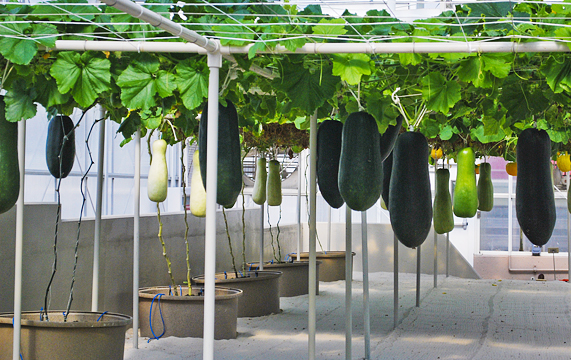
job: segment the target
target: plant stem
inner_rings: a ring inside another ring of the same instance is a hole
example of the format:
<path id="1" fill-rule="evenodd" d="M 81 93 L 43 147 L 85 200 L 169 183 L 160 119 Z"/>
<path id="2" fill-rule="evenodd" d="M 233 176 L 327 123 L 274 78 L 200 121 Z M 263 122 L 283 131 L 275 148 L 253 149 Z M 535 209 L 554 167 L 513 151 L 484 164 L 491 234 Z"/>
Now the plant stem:
<path id="1" fill-rule="evenodd" d="M 166 247 L 162 234 L 162 228 L 163 226 L 160 215 L 160 207 L 158 202 L 157 204 L 157 216 L 159 224 L 159 229 L 158 236 L 162 246 L 163 251 L 163 255 L 166 261 L 168 270 L 168 273 L 170 277 L 171 283 L 173 287 L 173 291 L 175 296 L 178 296 L 178 292 L 176 288 L 176 283 L 175 281 L 172 273 L 171 262 L 168 256 L 166 251 Z"/>
<path id="2" fill-rule="evenodd" d="M 192 296 L 192 288 L 190 274 L 191 269 L 190 264 L 189 254 L 190 254 L 189 248 L 188 237 L 189 230 L 188 219 L 187 200 L 186 195 L 186 182 L 185 180 L 186 170 L 184 162 L 184 153 L 186 146 L 186 138 L 184 138 L 181 144 L 181 156 L 182 172 L 181 187 L 182 187 L 184 203 L 183 202 L 184 209 L 184 213 L 185 229 L 184 238 L 186 249 L 187 278 L 188 296 Z"/>
<path id="3" fill-rule="evenodd" d="M 224 218 L 226 232 L 231 256 L 233 269 L 237 278 L 238 278 L 238 272 L 235 263 L 235 258 L 233 253 L 233 249 L 232 245 L 231 238 L 229 231 L 228 221 L 227 220 L 227 216 L 223 207 L 222 210 Z"/>

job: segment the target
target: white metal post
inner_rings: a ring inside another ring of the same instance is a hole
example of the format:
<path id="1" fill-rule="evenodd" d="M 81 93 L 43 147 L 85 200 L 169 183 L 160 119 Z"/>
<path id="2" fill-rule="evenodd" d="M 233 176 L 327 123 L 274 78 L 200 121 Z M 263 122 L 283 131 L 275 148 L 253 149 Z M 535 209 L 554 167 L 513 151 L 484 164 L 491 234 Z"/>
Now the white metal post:
<path id="1" fill-rule="evenodd" d="M 368 262 L 367 232 L 367 215 L 366 211 L 362 211 L 361 214 L 362 246 L 362 256 L 363 278 L 363 294 L 364 332 L 365 354 L 365 358 L 366 360 L 370 359 L 370 318 L 369 295 L 369 285 Z"/>
<path id="2" fill-rule="evenodd" d="M 105 114 L 105 109 L 100 107 L 99 136 L 97 186 L 96 202 L 95 223 L 94 234 L 93 257 L 93 269 L 92 292 L 92 302 L 91 311 L 95 312 L 98 311 L 99 289 L 99 272 L 100 250 L 101 228 L 102 205 L 103 195 L 103 181 L 105 145 L 105 137 L 106 133 L 105 129 L 106 125 L 104 118 Z"/>
<path id="3" fill-rule="evenodd" d="M 351 209 L 346 205 L 346 243 L 345 266 L 345 277 L 346 281 L 345 300 L 345 332 L 346 336 L 345 343 L 345 356 L 346 360 L 351 360 L 352 356 L 352 263 L 353 259 L 352 252 L 352 228 Z"/>
<path id="4" fill-rule="evenodd" d="M 450 246 L 449 233 L 450 232 L 446 233 L 446 276 L 448 279 L 449 275 L 449 260 Z"/>
<path id="5" fill-rule="evenodd" d="M 438 272 L 438 259 L 437 240 L 438 235 L 435 230 L 434 228 L 434 271 L 433 269 L 434 277 L 434 288 L 437 288 Z"/>
<path id="6" fill-rule="evenodd" d="M 208 118 L 201 121 L 208 121 L 207 146 L 207 170 L 206 193 L 207 199 L 205 233 L 205 281 L 204 310 L 203 355 L 204 360 L 214 360 L 214 331 L 215 309 L 216 232 L 216 213 L 217 179 L 218 137 L 218 113 L 219 71 L 222 64 L 222 58 L 220 53 L 216 53 L 208 52 L 208 66 L 210 70 L 209 81 L 208 100 Z"/>
<path id="7" fill-rule="evenodd" d="M 513 176 L 509 175 L 508 176 L 508 257 L 511 257 L 512 250 L 513 244 L 512 245 L 513 239 L 513 208 L 512 210 L 513 204 L 512 198 L 513 190 Z"/>
<path id="8" fill-rule="evenodd" d="M 260 238 L 259 259 L 259 269 L 262 270 L 264 269 L 264 213 L 266 205 L 266 203 L 264 203 L 260 205 Z"/>
<path id="9" fill-rule="evenodd" d="M 133 240 L 133 348 L 138 349 L 139 309 L 138 311 L 139 300 L 138 296 L 139 284 L 140 238 L 140 186 L 141 164 L 141 155 L 140 132 L 138 128 L 135 134 L 134 148 L 134 162 L 134 201 Z"/>
<path id="10" fill-rule="evenodd" d="M 331 215 L 332 209 L 331 211 L 331 206 L 328 205 L 328 210 L 327 214 L 328 218 L 327 237 L 327 251 L 331 251 Z"/>
<path id="11" fill-rule="evenodd" d="M 298 177 L 297 200 L 297 243 L 296 260 L 300 262 L 300 253 L 303 247 L 302 240 L 301 212 L 301 190 L 302 182 L 301 159 L 301 152 L 298 158 Z"/>
<path id="12" fill-rule="evenodd" d="M 310 126 L 310 179 L 309 183 L 310 187 L 310 209 L 309 244 L 309 289 L 308 334 L 309 334 L 308 345 L 308 356 L 309 360 L 315 360 L 316 323 L 316 282 L 317 278 L 316 267 L 316 182 L 316 173 L 317 167 L 316 160 L 317 148 L 316 150 L 317 134 L 317 109 L 311 117 Z"/>
<path id="13" fill-rule="evenodd" d="M 399 287 L 398 285 L 399 279 L 398 273 L 399 269 L 399 264 L 398 262 L 399 258 L 398 254 L 399 242 L 395 233 L 394 236 L 394 268 L 393 273 L 394 277 L 393 300 L 394 310 L 393 308 L 394 322 L 394 328 L 396 329 L 398 322 L 398 309 L 399 303 L 398 299 Z"/>
<path id="14" fill-rule="evenodd" d="M 419 307 L 420 303 L 420 285 L 421 265 L 421 246 L 419 245 L 416 250 L 417 254 L 417 259 L 416 280 L 416 307 Z"/>
<path id="15" fill-rule="evenodd" d="M 22 294 L 22 281 L 23 249 L 24 210 L 25 164 L 26 120 L 21 120 L 18 124 L 18 152 L 20 180 L 19 196 L 16 205 L 16 228 L 15 251 L 15 271 L 14 294 L 13 345 L 13 360 L 20 360 L 20 354 L 21 328 Z"/>

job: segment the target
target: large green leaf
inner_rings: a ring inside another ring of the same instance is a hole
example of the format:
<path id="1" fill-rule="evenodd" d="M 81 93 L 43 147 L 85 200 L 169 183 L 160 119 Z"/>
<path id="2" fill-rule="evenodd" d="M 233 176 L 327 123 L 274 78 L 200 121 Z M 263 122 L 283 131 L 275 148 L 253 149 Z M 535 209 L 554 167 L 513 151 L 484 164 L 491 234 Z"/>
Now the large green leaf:
<path id="1" fill-rule="evenodd" d="M 479 56 L 472 56 L 465 60 L 461 61 L 458 70 L 457 75 L 459 79 L 465 82 L 471 82 L 475 87 L 482 88 L 489 88 L 493 86 L 493 82 L 489 72 L 484 70 L 484 64 L 483 59 Z"/>
<path id="2" fill-rule="evenodd" d="M 117 80 L 117 84 L 121 89 L 121 100 L 123 105 L 128 108 L 139 109 L 148 109 L 156 105 L 155 96 L 158 92 L 161 97 L 166 97 L 172 95 L 172 91 L 177 87 L 175 80 L 174 75 L 164 71 L 159 71 L 160 64 L 158 59 L 145 54 L 139 57 L 130 64 L 121 74 Z"/>
<path id="3" fill-rule="evenodd" d="M 335 37 L 346 34 L 347 30 L 343 27 L 338 24 L 346 24 L 345 20 L 338 18 L 335 19 L 321 19 L 318 25 L 313 26 L 312 30 L 314 35 L 321 35 L 329 37 Z"/>
<path id="4" fill-rule="evenodd" d="M 181 98 L 185 107 L 190 110 L 194 109 L 201 105 L 204 99 L 208 97 L 208 75 L 193 68 L 191 60 L 187 60 L 178 64 L 176 67 L 176 71 L 177 75 L 176 80 L 177 87 L 180 93 Z"/>
<path id="5" fill-rule="evenodd" d="M 558 93 L 571 90 L 571 62 L 567 56 L 553 55 L 543 64 L 540 69 L 543 74 L 544 75 L 549 86 L 553 92 Z"/>
<path id="6" fill-rule="evenodd" d="M 43 105 L 46 109 L 54 106 L 59 105 L 65 104 L 69 102 L 71 96 L 69 92 L 65 94 L 61 94 L 58 89 L 56 81 L 52 77 L 49 80 L 44 77 L 39 77 L 35 85 L 36 90 L 38 95 L 36 101 Z"/>
<path id="7" fill-rule="evenodd" d="M 504 78 L 508 76 L 510 72 L 512 66 L 513 58 L 513 54 L 497 53 L 485 53 L 480 56 L 484 64 L 483 69 L 490 72 L 490 73 L 499 78 Z"/>
<path id="8" fill-rule="evenodd" d="M 373 66 L 368 55 L 364 54 L 334 54 L 331 56 L 333 63 L 333 75 L 338 76 L 352 86 L 358 84 L 361 80 L 362 75 L 370 75 Z"/>
<path id="9" fill-rule="evenodd" d="M 34 103 L 36 96 L 35 88 L 27 88 L 24 79 L 20 79 L 15 82 L 10 90 L 4 98 L 6 106 L 6 121 L 15 122 L 25 119 L 30 119 L 36 115 L 37 107 Z"/>
<path id="10" fill-rule="evenodd" d="M 515 76 L 511 76 L 506 80 L 502 86 L 502 93 L 499 99 L 507 111 L 507 115 L 511 117 L 513 121 L 525 120 L 529 118 L 533 115 L 538 114 L 547 109 L 549 102 L 545 97 L 540 89 L 536 90 L 532 89 L 529 83 L 521 80 Z"/>
<path id="11" fill-rule="evenodd" d="M 99 95 L 99 94 L 111 90 L 111 85 L 110 62 L 108 59 L 96 57 L 94 53 L 86 52 L 81 54 L 74 52 L 61 52 L 50 70 L 50 75 L 56 80 L 60 93 L 64 94 L 71 91 L 71 95 L 80 106 L 86 108 L 92 105 Z"/>
<path id="12" fill-rule="evenodd" d="M 335 92 L 336 86 L 339 78 L 332 75 L 332 66 L 324 65 L 320 68 L 314 71 L 304 68 L 302 64 L 293 64 L 289 63 L 284 65 L 283 72 L 281 77 L 273 81 L 275 88 L 286 93 L 288 97 L 291 101 L 291 105 L 302 110 L 307 114 L 312 114 L 315 109 L 323 105 L 325 101 L 332 97 Z"/>
<path id="13" fill-rule="evenodd" d="M 483 125 L 476 128 L 474 128 L 470 130 L 470 134 L 473 139 L 476 139 L 482 143 L 498 142 L 504 139 L 506 135 L 502 128 L 499 128 L 497 133 L 495 133 L 488 135 L 485 134 L 485 128 L 484 130 L 485 125 Z"/>
<path id="14" fill-rule="evenodd" d="M 433 72 L 426 76 L 422 80 L 422 92 L 423 98 L 427 101 L 426 105 L 429 110 L 437 111 L 446 114 L 461 98 L 461 86 L 454 80 L 446 81 L 443 75 L 437 72 Z"/>

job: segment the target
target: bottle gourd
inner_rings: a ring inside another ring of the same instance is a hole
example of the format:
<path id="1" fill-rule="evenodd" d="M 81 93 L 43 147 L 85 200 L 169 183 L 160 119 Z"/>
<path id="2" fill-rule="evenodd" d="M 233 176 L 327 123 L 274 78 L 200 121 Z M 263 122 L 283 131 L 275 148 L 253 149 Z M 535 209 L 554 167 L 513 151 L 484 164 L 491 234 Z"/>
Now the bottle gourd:
<path id="1" fill-rule="evenodd" d="M 270 160 L 269 165 L 269 169 L 267 181 L 267 201 L 269 206 L 277 206 L 281 205 L 282 201 L 281 182 L 281 176 L 280 165 L 277 160 Z"/>
<path id="2" fill-rule="evenodd" d="M 393 150 L 393 161 L 389 191 L 389 206 L 390 220 L 394 233 L 400 242 L 411 249 L 421 245 L 425 240 L 430 230 L 433 216 L 432 200 L 427 159 L 429 153 L 427 140 L 423 134 L 416 132 L 407 132 L 399 135 Z"/>
<path id="3" fill-rule="evenodd" d="M 342 134 L 342 144 L 339 167 L 338 184 L 340 193 L 349 208 L 356 211 L 365 211 L 377 202 L 380 196 L 382 188 L 382 165 L 380 147 L 380 137 L 376 121 L 370 114 L 363 112 L 357 112 L 349 115 L 344 124 Z"/>
<path id="4" fill-rule="evenodd" d="M 517 156 L 516 210 L 518 222 L 523 232 L 532 243 L 538 246 L 543 246 L 549 241 L 556 222 L 556 212 L 551 174 L 552 167 L 550 162 L 551 150 L 551 141 L 546 131 L 532 128 L 527 128 L 519 136 L 516 150 Z"/>
<path id="5" fill-rule="evenodd" d="M 193 153 L 193 170 L 191 179 L 190 200 L 190 210 L 193 215 L 199 217 L 206 217 L 206 192 L 201 178 L 199 156 L 199 152 L 198 150 Z"/>
<path id="6" fill-rule="evenodd" d="M 8 122 L 5 118 L 5 106 L 3 96 L 0 96 L 0 214 L 10 210 L 15 204 L 19 196 L 20 182 L 20 178 L 17 146 L 18 132 L 18 123 Z"/>
<path id="7" fill-rule="evenodd" d="M 66 116 L 57 115 L 50 120 L 48 127 L 46 145 L 46 161 L 50 174 L 56 178 L 66 178 L 73 168 L 75 155 L 75 147 L 74 124 L 70 117 Z"/>
<path id="8" fill-rule="evenodd" d="M 317 180 L 320 191 L 325 201 L 333 208 L 339 208 L 345 203 L 339 191 L 338 182 L 339 165 L 341 150 L 343 125 L 340 121 L 326 120 L 321 123 L 318 129 L 317 138 Z"/>
<path id="9" fill-rule="evenodd" d="M 435 175 L 435 193 L 433 214 L 434 228 L 435 232 L 439 234 L 444 234 L 454 230 L 454 222 L 451 198 L 449 189 L 450 175 L 449 170 L 441 168 L 436 170 Z"/>
<path id="10" fill-rule="evenodd" d="M 252 198 L 255 204 L 262 205 L 266 202 L 266 188 L 267 180 L 266 157 L 260 157 L 257 161 L 256 171 L 256 175 L 252 194 Z"/>
<path id="11" fill-rule="evenodd" d="M 152 201 L 157 203 L 166 200 L 168 188 L 168 173 L 165 154 L 166 154 L 167 143 L 164 139 L 154 140 L 152 147 L 152 158 L 148 176 L 147 189 L 148 198 Z"/>
<path id="12" fill-rule="evenodd" d="M 475 170 L 475 156 L 473 150 L 468 147 L 459 151 L 457 158 L 457 177 L 454 190 L 453 205 L 453 210 L 455 215 L 462 218 L 471 218 L 476 214 L 478 206 L 478 197 Z"/>
<path id="13" fill-rule="evenodd" d="M 494 199 L 494 190 L 492 181 L 491 176 L 491 164 L 486 162 L 487 163 L 481 163 L 479 168 L 480 174 L 478 181 L 477 187 L 478 191 L 478 209 L 482 211 L 490 211 L 493 209 Z"/>
<path id="14" fill-rule="evenodd" d="M 383 176 L 382 199 L 385 204 L 387 211 L 389 208 L 390 201 L 389 197 L 389 193 L 391 176 L 393 161 L 393 151 L 392 151 L 383 162 L 382 165 Z"/>

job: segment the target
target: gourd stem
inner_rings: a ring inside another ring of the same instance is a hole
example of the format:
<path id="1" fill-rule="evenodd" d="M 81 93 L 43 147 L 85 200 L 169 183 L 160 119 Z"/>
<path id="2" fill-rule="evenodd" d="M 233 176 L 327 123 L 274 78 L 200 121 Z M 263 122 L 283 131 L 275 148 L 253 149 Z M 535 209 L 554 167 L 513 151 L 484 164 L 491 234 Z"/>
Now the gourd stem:
<path id="1" fill-rule="evenodd" d="M 186 182 L 185 178 L 186 172 L 186 168 L 184 162 L 184 155 L 186 147 L 186 139 L 185 137 L 181 143 L 181 160 L 182 170 L 181 185 L 183 193 L 184 205 L 184 216 L 185 228 L 184 239 L 186 250 L 187 279 L 188 296 L 192 296 L 192 288 L 190 274 L 191 269 L 190 265 L 188 235 L 189 231 L 188 216 L 187 204 L 186 189 Z"/>
<path id="2" fill-rule="evenodd" d="M 227 218 L 227 216 L 224 208 L 222 208 L 223 215 L 224 219 L 226 232 L 228 240 L 229 248 L 232 261 L 233 270 L 234 270 L 236 277 L 237 279 L 238 277 L 238 272 L 235 263 L 235 258 L 233 253 L 233 249 L 229 229 Z"/>
<path id="3" fill-rule="evenodd" d="M 162 229 L 163 225 L 161 220 L 159 203 L 156 203 L 157 209 L 157 216 L 159 224 L 159 228 L 158 237 L 161 243 L 163 251 L 163 255 L 166 261 L 169 275 L 173 289 L 174 295 L 178 297 L 178 293 L 175 280 L 172 273 L 171 262 L 168 256 L 166 251 L 166 247 L 162 234 Z"/>
<path id="4" fill-rule="evenodd" d="M 274 243 L 274 236 L 270 219 L 270 208 L 268 205 L 267 210 L 267 219 L 269 226 L 269 231 L 271 238 L 271 243 L 273 255 L 274 259 L 278 262 L 280 261 L 280 259 L 276 253 L 276 249 Z"/>

